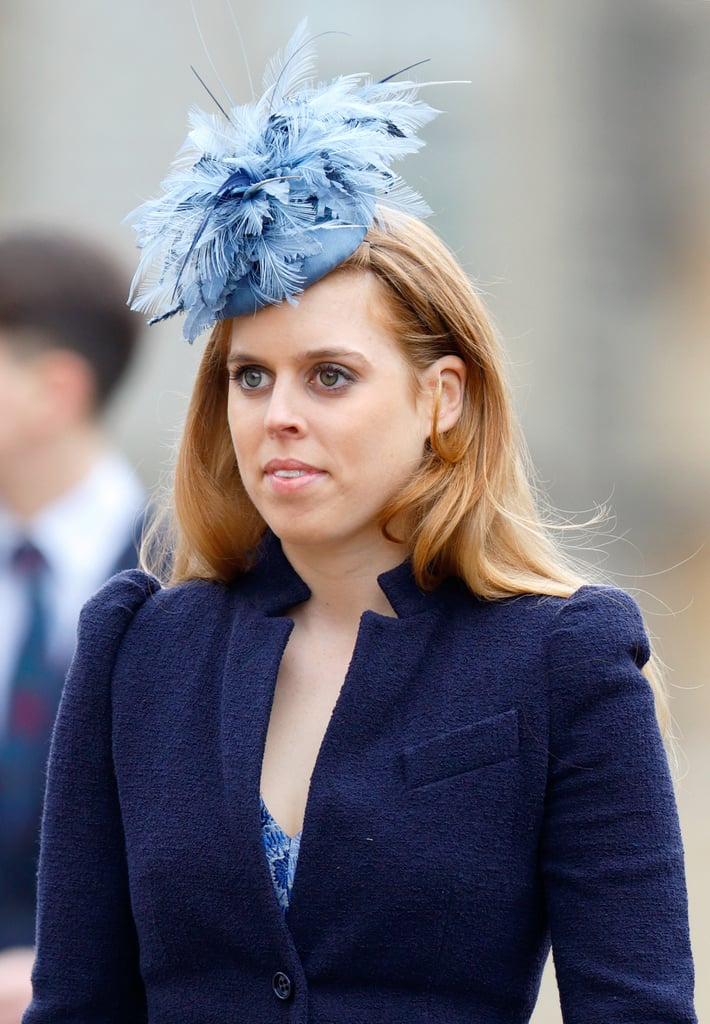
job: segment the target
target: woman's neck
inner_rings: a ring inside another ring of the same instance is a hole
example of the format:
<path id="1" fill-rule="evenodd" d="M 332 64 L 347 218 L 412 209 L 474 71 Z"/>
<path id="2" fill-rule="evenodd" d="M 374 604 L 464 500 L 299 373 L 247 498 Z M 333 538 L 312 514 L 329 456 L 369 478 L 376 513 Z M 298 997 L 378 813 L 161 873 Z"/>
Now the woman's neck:
<path id="1" fill-rule="evenodd" d="M 299 546 L 283 545 L 284 553 L 295 570 L 311 590 L 311 598 L 301 608 L 301 614 L 335 624 L 351 622 L 357 624 L 363 612 L 369 609 L 383 615 L 395 616 L 394 611 L 378 583 L 378 576 L 400 564 L 406 557 L 405 546 L 385 541 L 383 537 L 383 544 L 374 549 L 369 545 L 359 548 L 333 550 L 305 548 Z"/>

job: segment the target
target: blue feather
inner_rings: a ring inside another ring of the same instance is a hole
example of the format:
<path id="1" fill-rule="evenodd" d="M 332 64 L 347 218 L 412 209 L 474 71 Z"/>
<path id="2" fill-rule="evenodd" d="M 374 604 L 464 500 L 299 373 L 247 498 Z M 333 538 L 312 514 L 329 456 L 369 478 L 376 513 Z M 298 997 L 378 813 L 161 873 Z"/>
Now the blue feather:
<path id="1" fill-rule="evenodd" d="M 343 75 L 326 84 L 314 82 L 315 40 L 303 19 L 283 51 L 266 65 L 263 96 L 255 102 L 226 110 L 215 100 L 219 113 L 190 110 L 188 136 L 162 186 L 162 194 L 131 213 L 141 255 L 129 297 L 134 308 L 152 314 L 152 323 L 181 311 L 187 314 L 183 331 L 189 341 L 221 319 L 293 297 L 352 253 L 376 215 L 376 203 L 384 198 L 389 206 L 423 217 L 430 211 L 422 199 L 392 168 L 394 162 L 424 145 L 416 132 L 439 112 L 417 98 L 421 85 L 388 77 L 376 82 L 361 74 Z"/>

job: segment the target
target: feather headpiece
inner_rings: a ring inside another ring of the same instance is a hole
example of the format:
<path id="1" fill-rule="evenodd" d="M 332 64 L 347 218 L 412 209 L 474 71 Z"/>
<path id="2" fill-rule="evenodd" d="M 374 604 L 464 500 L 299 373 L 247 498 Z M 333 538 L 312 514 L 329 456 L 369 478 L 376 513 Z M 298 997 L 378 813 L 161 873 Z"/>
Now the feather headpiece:
<path id="1" fill-rule="evenodd" d="M 314 41 L 303 20 L 282 54 L 272 59 L 265 73 L 263 95 L 256 102 L 211 114 L 195 109 L 190 112 L 190 131 L 159 196 L 130 213 L 142 254 L 131 288 L 131 307 L 153 315 L 151 324 L 180 312 L 187 314 L 183 333 L 189 341 L 219 320 L 250 313 L 270 303 L 289 300 L 353 254 L 375 218 L 377 202 L 421 216 L 430 212 L 423 201 L 391 168 L 393 161 L 423 146 L 415 131 L 439 113 L 417 98 L 418 84 L 389 77 L 377 82 L 361 74 L 345 75 L 325 84 L 313 82 Z"/>

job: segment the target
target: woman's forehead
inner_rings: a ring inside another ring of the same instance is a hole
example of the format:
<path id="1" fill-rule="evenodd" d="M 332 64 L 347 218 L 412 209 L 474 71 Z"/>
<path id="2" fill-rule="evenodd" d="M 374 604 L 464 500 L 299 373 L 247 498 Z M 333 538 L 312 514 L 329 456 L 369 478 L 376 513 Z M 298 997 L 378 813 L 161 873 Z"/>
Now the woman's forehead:
<path id="1" fill-rule="evenodd" d="M 310 338 L 318 345 L 317 338 L 346 337 L 371 330 L 383 331 L 381 314 L 382 302 L 381 288 L 374 275 L 367 271 L 349 270 L 335 273 L 310 286 L 295 301 L 285 301 L 264 308 L 253 314 L 236 318 L 231 321 L 230 338 L 230 349 L 261 340 L 277 337 Z"/>

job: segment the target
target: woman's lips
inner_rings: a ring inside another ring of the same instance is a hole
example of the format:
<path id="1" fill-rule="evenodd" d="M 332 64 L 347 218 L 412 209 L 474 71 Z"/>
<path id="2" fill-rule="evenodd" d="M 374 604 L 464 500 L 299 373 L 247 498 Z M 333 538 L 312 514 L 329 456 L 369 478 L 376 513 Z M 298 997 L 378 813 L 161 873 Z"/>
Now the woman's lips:
<path id="1" fill-rule="evenodd" d="M 307 486 L 326 475 L 325 472 L 315 467 L 296 460 L 270 460 L 264 468 L 264 475 L 276 493 L 289 493 Z"/>

